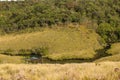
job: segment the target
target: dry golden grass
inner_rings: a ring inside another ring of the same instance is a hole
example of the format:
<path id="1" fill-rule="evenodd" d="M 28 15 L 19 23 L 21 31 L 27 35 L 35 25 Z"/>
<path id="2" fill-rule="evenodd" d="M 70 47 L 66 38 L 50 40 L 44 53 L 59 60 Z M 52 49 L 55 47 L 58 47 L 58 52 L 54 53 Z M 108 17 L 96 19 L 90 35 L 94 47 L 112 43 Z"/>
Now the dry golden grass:
<path id="1" fill-rule="evenodd" d="M 71 56 L 72 54 L 73 58 L 77 58 L 81 56 L 82 55 L 81 59 L 82 58 L 89 58 L 94 57 L 95 53 L 95 50 L 102 48 L 102 46 L 99 42 L 100 38 L 100 36 L 93 31 L 94 30 L 88 29 L 84 26 L 78 26 L 77 24 L 77 28 L 72 27 L 68 28 L 69 27 L 63 28 L 64 27 L 58 28 L 60 27 L 49 29 L 51 28 L 45 28 L 38 32 L 26 33 L 19 35 L 11 35 L 1 36 L 0 39 L 0 49 L 3 50 L 10 49 L 15 50 L 26 49 L 30 49 L 35 47 L 36 48 L 47 47 L 49 50 L 49 56 L 54 59 L 54 55 L 53 57 L 50 56 L 55 54 L 57 55 L 55 56 L 60 55 L 60 59 L 65 59 L 62 56 L 64 55 L 65 58 L 72 58 Z M 87 56 L 83 54 L 88 54 L 90 50 L 91 54 L 86 57 Z M 59 61 L 59 56 L 57 58 Z M 69 56 L 67 55 L 65 54 L 69 54 Z"/>
<path id="2" fill-rule="evenodd" d="M 20 56 L 12 56 L 0 54 L 0 63 L 23 63 L 24 61 L 24 57 Z"/>
<path id="3" fill-rule="evenodd" d="M 104 62 L 100 63 L 90 63 L 74 64 L 35 64 L 37 65 L 29 64 L 18 64 L 20 65 L 12 64 L 1 64 L 0 67 L 0 79 L 3 80 L 119 80 L 120 78 L 120 62 Z"/>

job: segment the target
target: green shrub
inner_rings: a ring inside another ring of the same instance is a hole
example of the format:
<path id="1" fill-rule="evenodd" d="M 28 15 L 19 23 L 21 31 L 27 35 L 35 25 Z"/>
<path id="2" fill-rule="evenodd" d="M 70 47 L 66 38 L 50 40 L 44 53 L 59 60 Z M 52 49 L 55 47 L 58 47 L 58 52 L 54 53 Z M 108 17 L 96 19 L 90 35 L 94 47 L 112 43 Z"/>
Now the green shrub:
<path id="1" fill-rule="evenodd" d="M 31 53 L 38 55 L 44 56 L 48 54 L 48 48 L 44 47 L 40 48 L 35 48 L 31 49 Z"/>
<path id="2" fill-rule="evenodd" d="M 11 49 L 8 49 L 4 51 L 4 54 L 10 55 L 14 55 L 14 53 L 15 51 Z"/>
<path id="3" fill-rule="evenodd" d="M 30 55 L 31 54 L 31 50 L 28 49 L 24 50 L 26 49 L 21 49 L 18 51 L 18 55 Z"/>
<path id="4" fill-rule="evenodd" d="M 99 24 L 99 25 L 97 29 L 97 32 L 101 35 L 103 39 L 107 42 L 115 41 L 117 38 L 115 34 L 114 35 L 114 31 L 115 29 L 108 23 L 103 23 Z"/>

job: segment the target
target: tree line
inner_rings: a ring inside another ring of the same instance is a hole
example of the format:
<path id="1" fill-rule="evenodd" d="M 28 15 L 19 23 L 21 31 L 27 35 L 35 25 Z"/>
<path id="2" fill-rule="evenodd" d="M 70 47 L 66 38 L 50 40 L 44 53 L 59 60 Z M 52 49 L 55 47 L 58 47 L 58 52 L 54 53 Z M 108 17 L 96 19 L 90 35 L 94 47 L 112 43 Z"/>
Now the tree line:
<path id="1" fill-rule="evenodd" d="M 100 34 L 103 39 L 107 42 L 115 42 L 120 40 L 120 0 L 24 0 L 26 1 L 16 2 L 0 2 L 0 29 L 1 33 L 9 33 L 19 31 L 27 28 L 44 27 L 54 25 L 74 23 L 78 23 L 81 24 L 88 21 L 91 21 L 91 25 L 95 23 L 96 23 L 96 26 L 91 26 L 96 32 Z"/>

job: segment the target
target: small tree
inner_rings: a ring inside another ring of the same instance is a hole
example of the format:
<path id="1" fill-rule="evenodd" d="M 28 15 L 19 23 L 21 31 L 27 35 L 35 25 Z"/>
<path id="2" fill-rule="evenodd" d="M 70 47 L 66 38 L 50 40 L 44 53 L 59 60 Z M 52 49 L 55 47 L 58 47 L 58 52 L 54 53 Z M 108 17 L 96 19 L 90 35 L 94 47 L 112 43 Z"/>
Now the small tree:
<path id="1" fill-rule="evenodd" d="M 108 23 L 103 23 L 99 24 L 99 25 L 97 29 L 97 31 L 102 37 L 106 42 L 110 42 L 116 38 L 114 32 L 114 28 Z"/>

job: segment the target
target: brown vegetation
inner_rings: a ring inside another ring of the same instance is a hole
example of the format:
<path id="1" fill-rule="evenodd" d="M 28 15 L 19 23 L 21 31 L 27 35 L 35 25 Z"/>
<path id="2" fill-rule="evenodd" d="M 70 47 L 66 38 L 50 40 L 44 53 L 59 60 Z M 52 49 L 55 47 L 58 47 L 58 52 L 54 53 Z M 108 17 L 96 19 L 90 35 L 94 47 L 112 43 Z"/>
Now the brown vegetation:
<path id="1" fill-rule="evenodd" d="M 62 64 L 64 65 L 58 64 L 35 64 L 37 65 L 29 64 L 18 64 L 20 65 L 12 64 L 1 64 L 0 67 L 0 80 L 119 80 L 120 78 L 120 62 L 104 62 L 100 63 L 90 63 L 74 64 Z M 95 65 L 98 64 L 100 65 Z"/>

